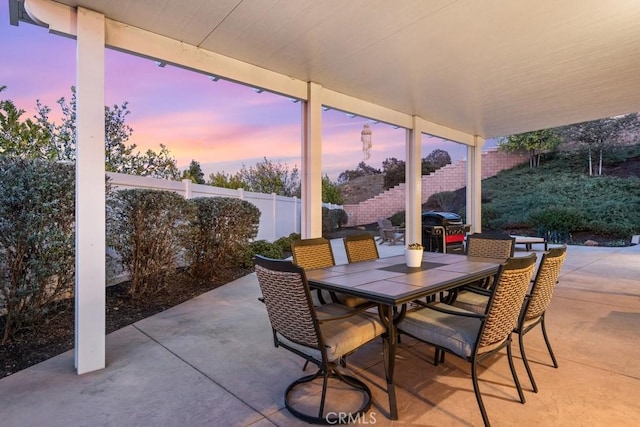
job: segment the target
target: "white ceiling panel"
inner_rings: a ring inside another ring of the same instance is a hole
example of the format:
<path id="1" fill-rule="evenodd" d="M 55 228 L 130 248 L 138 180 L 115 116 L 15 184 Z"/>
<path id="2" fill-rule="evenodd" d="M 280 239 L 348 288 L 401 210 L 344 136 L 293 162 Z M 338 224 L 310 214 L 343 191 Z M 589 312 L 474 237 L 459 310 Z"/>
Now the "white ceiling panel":
<path id="1" fill-rule="evenodd" d="M 313 81 L 329 89 L 471 134 L 486 138 L 533 130 L 640 110 L 640 0 L 401 0 L 397 1 L 379 0 L 109 0 L 57 0 L 63 4 L 96 10 L 113 20 L 305 81 Z"/>

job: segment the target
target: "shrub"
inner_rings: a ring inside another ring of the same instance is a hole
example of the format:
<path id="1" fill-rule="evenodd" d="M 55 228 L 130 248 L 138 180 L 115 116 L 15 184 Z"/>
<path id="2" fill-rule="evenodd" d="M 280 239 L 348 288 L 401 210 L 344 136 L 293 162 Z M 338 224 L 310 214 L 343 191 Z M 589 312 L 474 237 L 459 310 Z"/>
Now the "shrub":
<path id="1" fill-rule="evenodd" d="M 462 206 L 456 213 L 460 216 L 463 223 L 463 224 L 467 224 L 466 213 L 466 206 Z"/>
<path id="2" fill-rule="evenodd" d="M 245 257 L 243 267 L 247 268 L 251 268 L 253 264 L 252 262 L 254 255 L 261 255 L 269 258 L 278 259 L 283 259 L 283 252 L 280 246 L 274 242 L 274 244 L 266 240 L 256 240 L 258 241 L 251 242 L 246 249 L 245 253 Z"/>
<path id="3" fill-rule="evenodd" d="M 15 332 L 43 321 L 62 299 L 72 295 L 74 281 L 75 241 L 75 171 L 72 165 L 36 160 L 29 160 L 0 157 L 0 269 L 1 273 L 0 304 L 6 311 L 2 344 Z"/>
<path id="4" fill-rule="evenodd" d="M 189 218 L 189 205 L 183 197 L 174 192 L 139 189 L 117 190 L 108 200 L 109 209 L 107 219 L 107 243 L 120 255 L 123 266 L 131 275 L 130 295 L 136 299 L 156 292 L 168 285 L 167 278 L 175 273 L 177 265 L 177 257 L 181 247 L 181 242 L 187 230 Z"/>
<path id="5" fill-rule="evenodd" d="M 598 220 L 589 221 L 586 226 L 587 229 L 597 234 L 609 235 L 617 237 L 628 237 L 636 233 L 640 230 L 639 226 L 624 220 L 619 221 L 612 218 L 610 220 L 596 219 Z"/>
<path id="6" fill-rule="evenodd" d="M 550 241 L 566 241 L 569 233 L 584 229 L 585 220 L 581 212 L 573 208 L 559 207 L 555 206 L 535 211 L 530 215 L 530 221 L 537 230 L 538 235 L 545 235 L 550 236 Z"/>
<path id="7" fill-rule="evenodd" d="M 328 211 L 328 217 L 330 225 L 333 230 L 341 228 L 348 223 L 348 216 L 346 212 L 342 209 L 332 209 Z"/>
<path id="8" fill-rule="evenodd" d="M 390 217 L 389 218 L 389 219 L 394 226 L 405 227 L 406 213 L 405 211 L 401 211 L 401 212 L 396 213 Z"/>
<path id="9" fill-rule="evenodd" d="M 251 243 L 249 247 L 252 251 L 254 255 L 260 255 L 271 258 L 278 259 L 282 259 L 283 255 L 281 248 L 277 245 L 266 240 L 258 240 Z"/>
<path id="10" fill-rule="evenodd" d="M 451 191 L 443 191 L 434 194 L 430 196 L 427 202 L 427 206 L 438 206 L 439 211 L 451 211 L 455 208 L 454 204 L 456 196 L 455 192 Z"/>
<path id="11" fill-rule="evenodd" d="M 490 204 L 483 204 L 481 207 L 481 211 L 482 229 L 496 230 L 502 228 L 503 223 L 501 220 L 501 216 L 497 209 Z"/>
<path id="12" fill-rule="evenodd" d="M 273 243 L 278 246 L 282 252 L 283 256 L 285 255 L 283 254 L 291 253 L 291 242 L 295 240 L 299 240 L 301 238 L 300 234 L 296 233 L 292 233 L 288 236 L 282 237 L 278 239 Z"/>
<path id="13" fill-rule="evenodd" d="M 329 212 L 330 210 L 326 207 L 322 207 L 322 234 L 324 237 L 328 237 L 333 231 L 334 229 L 332 228 L 329 216 Z"/>
<path id="14" fill-rule="evenodd" d="M 194 280 L 209 281 L 215 278 L 224 278 L 230 268 L 246 265 L 246 251 L 250 241 L 257 236 L 260 214 L 259 208 L 244 200 L 225 197 L 215 197 L 211 198 L 203 197 L 188 200 L 195 212 L 195 216 L 190 228 L 189 237 L 185 244 L 186 251 L 185 255 L 189 265 L 189 271 Z"/>

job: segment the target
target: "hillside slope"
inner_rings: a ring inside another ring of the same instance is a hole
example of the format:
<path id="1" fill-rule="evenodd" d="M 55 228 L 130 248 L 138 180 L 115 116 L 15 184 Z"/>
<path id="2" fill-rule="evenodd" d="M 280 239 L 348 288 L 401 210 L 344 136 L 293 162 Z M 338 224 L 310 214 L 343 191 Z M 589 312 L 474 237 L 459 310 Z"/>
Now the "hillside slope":
<path id="1" fill-rule="evenodd" d="M 376 196 L 384 191 L 384 174 L 378 174 L 376 175 L 364 176 L 352 180 L 347 183 L 339 185 L 338 187 L 344 199 L 344 204 L 356 204 L 372 198 Z"/>

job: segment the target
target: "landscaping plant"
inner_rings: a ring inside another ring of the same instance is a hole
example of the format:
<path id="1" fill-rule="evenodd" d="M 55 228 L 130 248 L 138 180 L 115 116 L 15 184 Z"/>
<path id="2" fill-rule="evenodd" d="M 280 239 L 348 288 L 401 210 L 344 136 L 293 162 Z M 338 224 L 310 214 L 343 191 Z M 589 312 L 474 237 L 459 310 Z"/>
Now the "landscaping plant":
<path id="1" fill-rule="evenodd" d="M 221 277 L 232 267 L 236 267 L 244 263 L 246 250 L 249 242 L 257 236 L 260 216 L 260 211 L 256 206 L 244 200 L 225 197 L 208 198 L 204 197 L 187 200 L 194 210 L 195 215 L 189 229 L 188 237 L 185 241 L 185 257 L 189 267 L 189 271 L 194 280 L 210 280 L 216 277 Z"/>
<path id="2" fill-rule="evenodd" d="M 129 292 L 133 298 L 140 298 L 154 293 L 168 284 L 167 278 L 175 273 L 178 263 L 178 257 L 184 238 L 189 226 L 190 206 L 182 196 L 174 192 L 140 189 L 116 190 L 108 200 L 107 227 L 107 244 L 117 252 L 125 269 L 131 276 Z"/>
<path id="3" fill-rule="evenodd" d="M 0 312 L 6 313 L 2 342 L 6 343 L 13 333 L 23 328 L 32 327 L 55 313 L 62 301 L 72 295 L 74 280 L 75 231 L 74 226 L 75 171 L 72 165 L 35 159 L 0 157 Z"/>

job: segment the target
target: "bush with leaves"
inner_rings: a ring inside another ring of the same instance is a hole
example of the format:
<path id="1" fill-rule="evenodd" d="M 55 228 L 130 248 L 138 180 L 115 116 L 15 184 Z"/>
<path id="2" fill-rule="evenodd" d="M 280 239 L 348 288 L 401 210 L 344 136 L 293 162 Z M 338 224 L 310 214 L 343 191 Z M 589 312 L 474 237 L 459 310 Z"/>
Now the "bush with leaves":
<path id="1" fill-rule="evenodd" d="M 189 237 L 185 242 L 185 256 L 191 276 L 196 280 L 209 281 L 215 278 L 225 278 L 225 273 L 229 271 L 232 267 L 243 266 L 245 262 L 245 253 L 250 241 L 257 236 L 260 216 L 260 211 L 255 205 L 243 200 L 225 197 L 217 197 L 209 198 L 204 197 L 191 199 L 187 202 L 194 208 L 195 216 L 189 229 Z"/>
<path id="2" fill-rule="evenodd" d="M 268 258 L 277 259 L 283 259 L 283 252 L 280 246 L 274 242 L 274 244 L 266 240 L 257 240 L 252 242 L 247 246 L 245 251 L 244 258 L 243 267 L 247 268 L 251 268 L 253 265 L 253 259 L 255 255 L 261 255 Z"/>
<path id="3" fill-rule="evenodd" d="M 322 201 L 325 203 L 329 203 L 341 205 L 344 203 L 344 199 L 342 195 L 341 191 L 337 184 L 332 181 L 327 175 L 322 176 Z"/>
<path id="4" fill-rule="evenodd" d="M 500 213 L 493 204 L 490 203 L 486 204 L 481 204 L 481 215 L 482 221 L 481 225 L 482 229 L 495 230 L 501 230 L 504 226 L 504 221 L 501 216 Z"/>
<path id="5" fill-rule="evenodd" d="M 292 241 L 299 240 L 302 236 L 298 233 L 292 233 L 288 236 L 285 236 L 280 238 L 273 242 L 275 245 L 279 246 L 281 251 L 282 251 L 283 255 L 288 253 L 289 255 L 291 252 L 291 245 Z"/>
<path id="6" fill-rule="evenodd" d="M 108 200 L 107 231 L 107 242 L 119 255 L 124 268 L 131 276 L 130 295 L 134 298 L 140 298 L 155 293 L 169 285 L 168 278 L 176 272 L 178 256 L 189 225 L 190 207 L 186 200 L 175 192 L 140 189 L 116 190 Z"/>
<path id="7" fill-rule="evenodd" d="M 330 225 L 331 225 L 332 229 L 339 229 L 345 226 L 348 222 L 348 215 L 345 210 L 341 209 L 331 209 L 328 213 Z"/>
<path id="8" fill-rule="evenodd" d="M 543 235 L 552 236 L 551 241 L 559 241 L 554 236 L 563 236 L 568 237 L 569 233 L 583 230 L 585 225 L 585 218 L 577 209 L 554 206 L 548 208 L 535 211 L 530 214 L 530 221 L 537 230 L 538 235 Z"/>
<path id="9" fill-rule="evenodd" d="M 343 209 L 329 209 L 326 207 L 322 207 L 322 233 L 325 238 L 330 238 L 330 235 L 348 222 L 348 216 Z"/>
<path id="10" fill-rule="evenodd" d="M 328 238 L 330 234 L 334 231 L 332 228 L 329 218 L 329 211 L 330 211 L 327 207 L 323 207 L 321 208 L 322 216 L 322 236 L 326 238 Z"/>
<path id="11" fill-rule="evenodd" d="M 441 211 L 450 212 L 454 210 L 454 208 L 456 197 L 456 193 L 453 191 L 443 191 L 431 195 L 426 202 L 428 206 L 433 206 L 437 209 Z"/>
<path id="12" fill-rule="evenodd" d="M 396 213 L 390 217 L 388 218 L 394 226 L 399 227 L 405 227 L 406 221 L 406 211 L 403 210 L 403 211 Z"/>
<path id="13" fill-rule="evenodd" d="M 75 250 L 75 170 L 71 165 L 40 160 L 27 160 L 0 156 L 0 267 L 2 282 L 0 288 L 0 307 L 6 311 L 5 325 L 2 337 L 2 343 L 6 342 L 15 331 L 38 324 L 46 319 L 49 309 L 56 310 L 55 303 L 69 297 L 73 291 Z"/>

